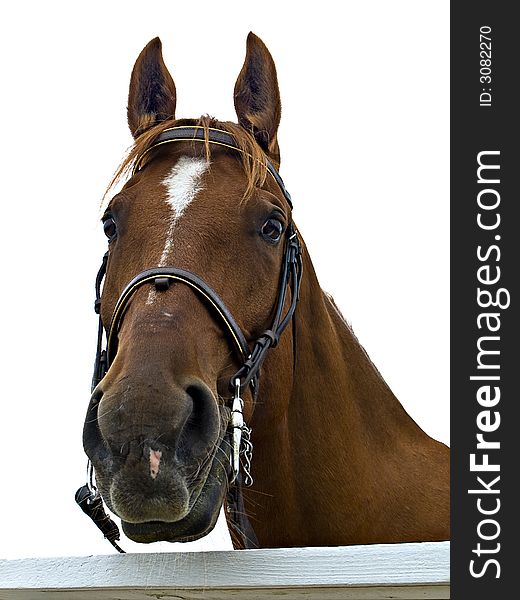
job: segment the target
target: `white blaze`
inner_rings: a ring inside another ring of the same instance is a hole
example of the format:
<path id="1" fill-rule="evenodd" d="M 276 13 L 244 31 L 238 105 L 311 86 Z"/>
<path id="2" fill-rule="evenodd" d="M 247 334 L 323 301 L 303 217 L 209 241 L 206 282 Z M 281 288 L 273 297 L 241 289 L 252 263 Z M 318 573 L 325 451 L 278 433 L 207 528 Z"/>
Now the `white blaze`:
<path id="1" fill-rule="evenodd" d="M 170 206 L 171 212 L 163 250 L 158 265 L 160 267 L 167 265 L 173 245 L 174 230 L 178 221 L 185 210 L 203 188 L 202 181 L 202 176 L 209 167 L 209 163 L 205 159 L 185 156 L 181 156 L 169 173 L 162 182 L 167 190 L 166 202 Z M 152 289 L 149 294 L 147 302 L 149 305 L 155 300 L 156 292 Z"/>
<path id="2" fill-rule="evenodd" d="M 203 175 L 208 168 L 208 162 L 204 159 L 185 156 L 182 156 L 172 168 L 170 172 L 165 178 L 162 183 L 167 189 L 167 196 L 166 201 L 169 205 L 171 209 L 171 216 L 166 238 L 164 249 L 159 262 L 159 266 L 166 266 L 169 253 L 173 245 L 173 232 L 176 225 L 185 210 L 203 188 L 201 181 Z"/>

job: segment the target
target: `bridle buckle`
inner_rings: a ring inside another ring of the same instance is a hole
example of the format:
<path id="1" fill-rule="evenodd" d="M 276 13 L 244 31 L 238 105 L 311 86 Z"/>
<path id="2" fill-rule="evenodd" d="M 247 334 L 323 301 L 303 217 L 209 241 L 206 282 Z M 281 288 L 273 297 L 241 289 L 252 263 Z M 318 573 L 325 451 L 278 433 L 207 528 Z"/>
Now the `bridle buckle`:
<path id="1" fill-rule="evenodd" d="M 171 279 L 167 277 L 156 277 L 153 282 L 155 287 L 157 291 L 167 291 L 169 288 L 171 283 Z"/>

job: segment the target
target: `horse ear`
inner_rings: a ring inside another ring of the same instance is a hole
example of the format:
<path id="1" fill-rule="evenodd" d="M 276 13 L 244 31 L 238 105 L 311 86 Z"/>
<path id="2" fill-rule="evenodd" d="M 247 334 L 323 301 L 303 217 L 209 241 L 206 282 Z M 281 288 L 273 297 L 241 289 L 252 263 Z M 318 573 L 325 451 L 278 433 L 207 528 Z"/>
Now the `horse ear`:
<path id="1" fill-rule="evenodd" d="M 162 44 L 158 36 L 147 44 L 140 54 L 134 66 L 131 77 L 127 110 L 129 127 L 134 138 L 159 122 L 169 119 L 175 119 L 176 91 L 174 82 L 164 63 L 162 55 Z"/>
<path id="2" fill-rule="evenodd" d="M 239 124 L 252 133 L 261 147 L 275 160 L 279 162 L 279 152 L 277 140 L 277 131 L 281 114 L 281 105 L 275 65 L 270 52 L 260 38 L 250 32 L 247 39 L 247 49 L 244 63 L 235 85 L 234 92 L 234 102 Z"/>

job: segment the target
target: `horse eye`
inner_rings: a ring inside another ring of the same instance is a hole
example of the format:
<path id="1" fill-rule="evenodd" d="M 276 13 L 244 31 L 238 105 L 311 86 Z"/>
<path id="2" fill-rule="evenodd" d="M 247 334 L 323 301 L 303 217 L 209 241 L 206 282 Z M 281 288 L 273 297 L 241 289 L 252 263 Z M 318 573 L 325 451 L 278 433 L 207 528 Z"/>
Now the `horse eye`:
<path id="1" fill-rule="evenodd" d="M 110 242 L 111 241 L 115 238 L 117 234 L 117 230 L 115 222 L 113 218 L 114 217 L 109 216 L 103 220 L 103 226 L 105 234 L 108 238 Z"/>
<path id="2" fill-rule="evenodd" d="M 275 218 L 269 218 L 262 227 L 261 232 L 262 237 L 268 242 L 275 243 L 279 241 L 282 235 L 284 230 L 284 226 L 282 222 Z"/>

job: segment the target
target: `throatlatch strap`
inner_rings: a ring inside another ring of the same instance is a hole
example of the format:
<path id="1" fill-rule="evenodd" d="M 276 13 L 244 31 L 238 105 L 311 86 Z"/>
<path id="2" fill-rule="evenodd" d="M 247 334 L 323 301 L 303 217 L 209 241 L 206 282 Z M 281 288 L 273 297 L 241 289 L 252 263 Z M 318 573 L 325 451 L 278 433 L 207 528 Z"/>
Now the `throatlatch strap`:
<path id="1" fill-rule="evenodd" d="M 273 321 L 270 329 L 263 332 L 255 342 L 251 353 L 238 372 L 233 375 L 230 381 L 230 390 L 235 391 L 235 382 L 240 379 L 240 386 L 245 387 L 252 381 L 258 378 L 260 370 L 270 348 L 277 345 L 280 337 L 288 325 L 295 311 L 299 296 L 302 271 L 301 248 L 297 234 L 291 222 L 288 228 L 286 244 L 278 292 L 278 298 Z M 289 285 L 291 289 L 291 303 L 284 317 L 282 315 Z"/>
<path id="2" fill-rule="evenodd" d="M 101 265 L 96 276 L 95 285 L 95 292 L 96 294 L 94 306 L 95 313 L 99 315 L 98 322 L 97 344 L 93 375 L 91 386 L 91 393 L 104 376 L 107 370 L 106 357 L 106 351 L 102 349 L 103 333 L 104 329 L 100 314 L 101 308 L 101 286 L 106 272 L 109 253 L 107 250 L 103 257 Z"/>

